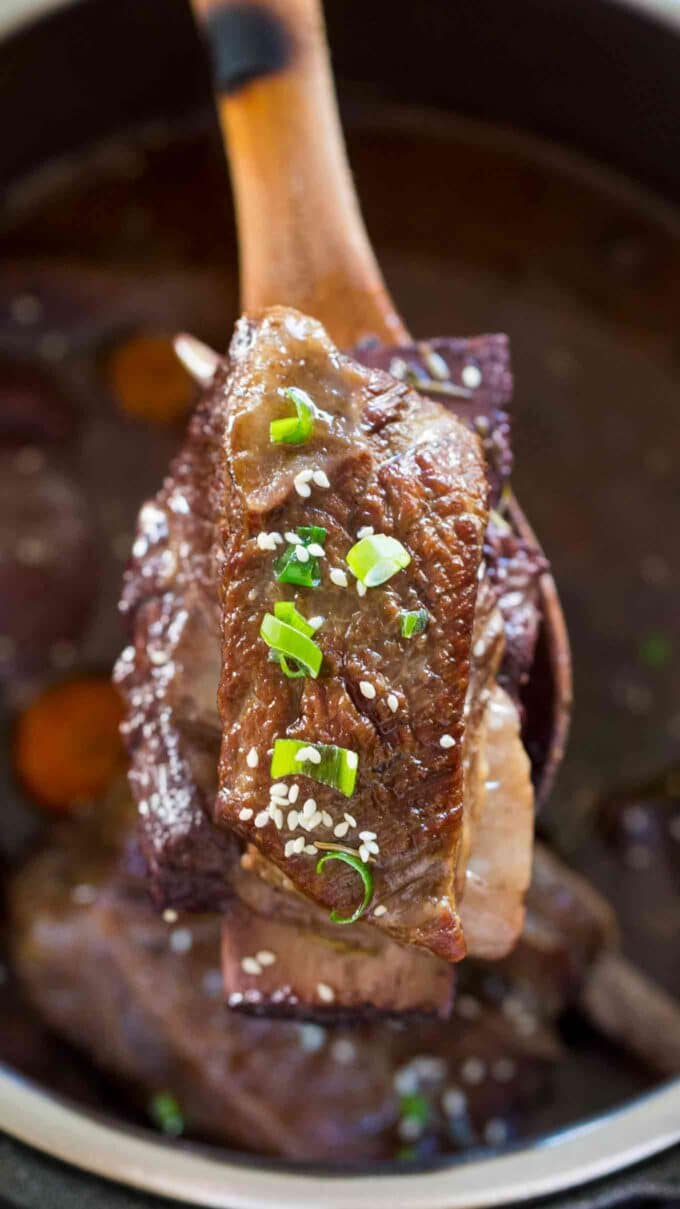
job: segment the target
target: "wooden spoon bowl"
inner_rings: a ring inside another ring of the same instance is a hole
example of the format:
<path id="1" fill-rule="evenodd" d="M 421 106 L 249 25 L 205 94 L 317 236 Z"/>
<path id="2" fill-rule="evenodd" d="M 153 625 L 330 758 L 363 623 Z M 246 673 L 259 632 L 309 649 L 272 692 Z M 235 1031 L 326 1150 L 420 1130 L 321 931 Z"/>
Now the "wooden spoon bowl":
<path id="1" fill-rule="evenodd" d="M 407 342 L 410 335 L 390 298 L 365 229 L 347 161 L 334 92 L 320 0 L 193 0 L 194 9 L 205 31 L 212 58 L 219 119 L 230 164 L 239 236 L 242 309 L 249 310 L 283 303 L 319 318 L 340 348 L 350 349 L 371 336 L 389 345 Z M 538 802 L 545 801 L 564 753 L 572 698 L 571 661 L 567 632 L 555 582 L 547 571 L 540 580 L 542 625 L 533 677 L 540 690 L 530 695 L 527 722 Z M 515 529 L 521 536 L 536 540 L 518 501 L 511 495 L 508 508 Z"/>

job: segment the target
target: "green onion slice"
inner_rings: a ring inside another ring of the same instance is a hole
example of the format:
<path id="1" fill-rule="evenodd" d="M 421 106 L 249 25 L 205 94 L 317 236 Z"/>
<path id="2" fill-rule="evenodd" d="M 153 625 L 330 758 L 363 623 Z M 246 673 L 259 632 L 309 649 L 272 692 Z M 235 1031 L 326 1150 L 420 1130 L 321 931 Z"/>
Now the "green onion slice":
<path id="1" fill-rule="evenodd" d="M 297 445 L 306 443 L 310 438 L 314 429 L 314 423 L 317 410 L 310 396 L 303 390 L 294 386 L 285 388 L 282 392 L 295 406 L 296 416 L 275 420 L 270 423 L 270 442 L 276 444 L 283 443 Z"/>
<path id="2" fill-rule="evenodd" d="M 150 1117 L 160 1130 L 168 1136 L 177 1137 L 183 1133 L 185 1126 L 184 1118 L 179 1104 L 173 1095 L 167 1092 L 162 1092 L 154 1095 L 149 1102 L 148 1109 Z"/>
<path id="3" fill-rule="evenodd" d="M 260 635 L 266 644 L 283 659 L 291 658 L 313 678 L 317 678 L 322 662 L 323 656 L 319 647 L 307 636 L 298 629 L 280 620 L 268 612 L 263 619 L 260 630 Z"/>
<path id="4" fill-rule="evenodd" d="M 355 788 L 358 766 L 358 755 L 354 751 L 333 745 L 313 743 L 304 740 L 288 739 L 275 739 L 270 772 L 273 779 L 294 775 L 303 775 L 338 790 L 346 797 L 352 797 Z M 317 763 L 312 760 L 297 760 L 297 755 L 303 749 L 313 749 L 321 759 Z"/>
<path id="5" fill-rule="evenodd" d="M 314 626 L 310 625 L 306 619 L 299 613 L 292 602 L 286 601 L 280 601 L 275 603 L 274 608 L 275 617 L 291 626 L 307 637 L 311 637 L 316 631 Z"/>
<path id="6" fill-rule="evenodd" d="M 367 588 L 379 586 L 410 564 L 411 558 L 404 546 L 397 540 L 385 534 L 376 534 L 363 538 L 350 549 L 346 557 L 347 564 L 352 572 Z"/>
<path id="7" fill-rule="evenodd" d="M 310 555 L 305 563 L 300 561 L 297 555 L 297 546 L 289 543 L 284 551 L 274 562 L 274 573 L 278 582 L 287 583 L 310 588 L 317 588 L 321 582 L 321 576 L 318 557 Z M 319 526 L 304 526 L 296 528 L 296 532 L 299 538 L 299 545 L 307 547 L 312 544 L 324 545 L 326 537 L 326 529 Z"/>
<path id="8" fill-rule="evenodd" d="M 409 638 L 416 636 L 424 632 L 429 622 L 429 616 L 428 611 L 424 608 L 411 611 L 407 611 L 403 610 L 400 615 L 401 625 L 401 633 L 402 637 Z"/>
<path id="9" fill-rule="evenodd" d="M 363 900 L 350 917 L 339 916 L 335 910 L 330 913 L 330 921 L 337 924 L 351 924 L 357 921 L 366 911 L 371 901 L 373 894 L 373 877 L 369 867 L 354 854 L 338 851 L 334 851 L 324 854 L 318 861 L 316 867 L 316 873 L 320 873 L 329 861 L 338 860 L 348 865 L 358 873 L 363 883 L 364 893 Z"/>
<path id="10" fill-rule="evenodd" d="M 275 651 L 270 649 L 268 658 L 270 662 L 277 664 L 286 678 L 294 679 L 304 677 L 308 674 L 306 670 L 294 661 L 289 663 L 285 656 Z"/>

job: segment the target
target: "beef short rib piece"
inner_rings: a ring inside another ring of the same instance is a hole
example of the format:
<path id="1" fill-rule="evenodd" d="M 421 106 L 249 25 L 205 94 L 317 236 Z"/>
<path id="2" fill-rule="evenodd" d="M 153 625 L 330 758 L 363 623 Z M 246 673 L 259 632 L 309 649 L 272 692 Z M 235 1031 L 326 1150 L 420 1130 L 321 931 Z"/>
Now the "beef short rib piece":
<path id="1" fill-rule="evenodd" d="M 222 543 L 219 529 L 223 492 L 222 467 L 229 366 L 223 363 L 190 424 L 185 444 L 160 492 L 142 510 L 122 605 L 131 620 L 133 641 L 119 662 L 118 678 L 128 703 L 126 728 L 132 760 L 131 782 L 140 807 L 140 840 L 156 904 L 184 909 L 226 908 L 231 897 L 230 878 L 236 853 L 232 833 L 212 823 L 220 726 L 215 706 L 219 671 L 219 613 L 217 584 L 221 569 Z M 441 379 L 431 381 L 434 394 L 500 449 L 507 446 L 507 404 L 511 383 L 505 337 L 492 336 L 463 341 L 433 341 L 449 368 L 451 381 L 442 394 Z M 519 664 L 527 670 L 532 656 L 530 631 L 511 626 L 513 610 L 510 606 L 505 626 L 505 646 L 500 675 L 507 664 L 509 682 Z M 398 353 L 414 369 L 428 350 L 422 345 L 409 350 L 362 349 L 356 354 L 359 360 L 381 359 L 387 366 Z M 536 573 L 515 593 L 514 612 L 533 611 L 537 619 Z M 477 366 L 483 378 L 478 388 L 458 395 L 451 392 L 466 366 Z M 490 580 L 498 550 L 489 526 L 484 557 Z M 501 577 L 513 569 L 513 552 L 505 551 Z M 397 399 L 409 394 L 403 382 L 387 379 L 398 390 Z M 427 391 L 427 367 L 421 363 L 419 387 Z M 377 713 L 376 705 L 361 697 L 359 707 Z M 395 729 L 398 720 L 389 712 L 386 727 Z M 308 781 L 307 793 L 316 796 L 317 787 Z M 509 690 L 515 698 L 518 686 L 508 683 Z M 500 460 L 507 472 L 509 459 Z"/>
<path id="2" fill-rule="evenodd" d="M 232 372 L 224 392 L 225 428 L 222 672 L 219 698 L 223 729 L 216 820 L 259 847 L 312 900 L 346 917 L 357 906 L 357 873 L 338 860 L 316 873 L 320 842 L 329 842 L 348 812 L 354 820 L 344 844 L 360 851 L 364 832 L 375 840 L 374 906 L 386 909 L 366 918 L 399 941 L 418 944 L 451 961 L 466 952 L 455 901 L 464 805 L 463 750 L 470 651 L 483 539 L 488 519 L 485 464 L 478 438 L 451 413 L 380 371 L 370 371 L 337 352 L 319 322 L 277 307 L 256 321 L 240 320 L 231 349 Z M 343 747 L 358 758 L 356 789 L 348 802 L 336 789 L 293 774 L 282 783 L 317 805 L 304 851 L 290 853 L 288 845 L 306 830 L 265 817 L 271 789 L 270 753 L 279 739 Z M 315 638 L 324 655 L 320 677 L 285 678 L 259 635 L 263 616 L 283 599 L 293 600 L 299 612 L 324 617 Z M 287 533 L 315 525 L 326 532 L 319 588 L 293 591 L 275 580 L 272 556 L 258 541 L 263 532 Z M 359 596 L 352 576 L 344 587 L 345 556 L 366 526 L 403 544 L 411 564 L 382 584 Z M 284 393 L 289 387 L 305 391 L 318 410 L 313 435 L 303 446 L 271 444 L 269 424 L 290 408 Z M 400 611 L 425 607 L 430 619 L 425 633 L 410 643 L 400 635 Z"/>

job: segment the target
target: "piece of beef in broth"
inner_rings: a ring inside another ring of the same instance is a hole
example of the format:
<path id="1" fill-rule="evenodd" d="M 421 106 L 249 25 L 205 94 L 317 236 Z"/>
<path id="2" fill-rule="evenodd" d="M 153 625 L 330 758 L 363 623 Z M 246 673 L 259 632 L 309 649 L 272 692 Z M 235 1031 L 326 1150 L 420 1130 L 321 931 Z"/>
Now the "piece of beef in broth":
<path id="1" fill-rule="evenodd" d="M 162 1090 L 176 1099 L 187 1131 L 252 1151 L 302 1159 L 341 1162 L 394 1157 L 406 1143 L 422 1148 L 422 1156 L 464 1148 L 484 1140 L 488 1121 L 503 1117 L 513 1129 L 544 1092 L 560 1050 L 556 1036 L 538 1023 L 531 1035 L 519 1031 L 511 1017 L 485 1000 L 486 969 L 467 962 L 460 968 L 463 989 L 455 1022 L 421 1024 L 417 1030 L 379 1022 L 351 1028 L 251 1019 L 225 1009 L 219 986 L 219 916 L 182 914 L 170 924 L 151 908 L 142 881 L 122 873 L 117 864 L 135 814 L 131 802 L 118 792 L 86 817 L 64 825 L 15 877 L 9 888 L 14 964 L 29 1000 L 53 1031 L 86 1054 L 142 1108 Z M 485 1080 L 460 1081 L 469 1064 L 489 1070 Z M 429 962 L 437 960 L 411 946 L 407 951 Z M 376 943 L 394 944 L 369 927 Z M 420 1127 L 414 1135 L 412 1112 L 419 1112 Z"/>
<path id="2" fill-rule="evenodd" d="M 351 916 L 363 891 L 356 870 L 337 859 L 317 873 L 317 860 L 341 827 L 343 845 L 371 864 L 374 892 L 367 920 L 402 942 L 418 944 L 451 961 L 466 953 L 456 900 L 464 805 L 463 748 L 471 640 L 483 539 L 488 516 L 484 459 L 478 439 L 451 414 L 380 371 L 370 371 L 337 352 L 319 322 L 278 307 L 256 321 L 240 320 L 231 350 L 232 372 L 225 389 L 224 556 L 222 571 L 222 673 L 219 698 L 223 729 L 216 820 L 256 845 L 307 897 L 343 917 Z M 259 634 L 262 622 L 280 600 L 292 603 L 302 616 L 323 618 L 314 635 L 324 659 L 318 677 L 287 678 Z M 266 534 L 282 538 L 309 529 L 319 532 L 318 587 L 297 587 L 279 582 Z M 367 528 L 398 543 L 407 565 L 365 592 L 347 568 L 347 554 Z M 289 388 L 305 391 L 315 407 L 314 430 L 303 445 L 272 444 L 269 424 L 290 412 Z M 314 771 L 327 746 L 343 749 L 357 782 L 347 797 L 336 786 L 320 783 Z M 271 754 L 282 740 L 299 740 L 303 758 L 277 777 L 272 800 Z M 428 626 L 414 642 L 401 636 L 402 612 L 426 609 Z"/>

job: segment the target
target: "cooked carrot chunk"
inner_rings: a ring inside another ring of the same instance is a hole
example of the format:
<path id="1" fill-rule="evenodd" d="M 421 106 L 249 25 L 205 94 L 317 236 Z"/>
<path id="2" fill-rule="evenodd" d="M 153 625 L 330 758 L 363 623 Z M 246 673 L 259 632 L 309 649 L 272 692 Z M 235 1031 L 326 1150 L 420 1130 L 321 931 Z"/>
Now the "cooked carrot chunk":
<path id="1" fill-rule="evenodd" d="M 122 714 L 120 697 L 107 678 L 91 677 L 59 684 L 40 694 L 20 717 L 17 725 L 14 750 L 16 771 L 26 790 L 45 807 L 58 812 L 66 812 L 102 794 L 122 767 L 124 756 L 119 730 Z"/>
<path id="2" fill-rule="evenodd" d="M 190 408 L 195 395 L 194 384 L 174 353 L 171 339 L 166 334 L 140 333 L 130 337 L 109 354 L 106 371 L 110 387 L 119 404 L 127 414 L 137 419 L 159 423 L 171 424 L 185 416 Z"/>

